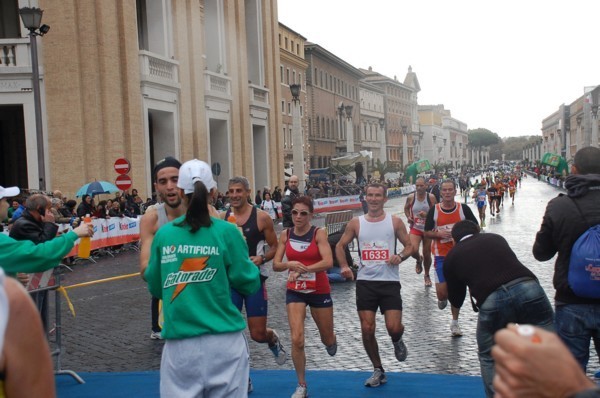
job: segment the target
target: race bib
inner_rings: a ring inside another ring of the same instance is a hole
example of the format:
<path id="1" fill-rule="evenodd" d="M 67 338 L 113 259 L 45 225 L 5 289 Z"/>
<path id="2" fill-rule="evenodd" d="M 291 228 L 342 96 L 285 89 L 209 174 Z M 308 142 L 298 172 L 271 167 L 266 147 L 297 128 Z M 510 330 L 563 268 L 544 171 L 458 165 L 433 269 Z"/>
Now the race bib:
<path id="1" fill-rule="evenodd" d="M 310 293 L 316 291 L 316 273 L 308 272 L 299 275 L 295 281 L 287 281 L 287 288 L 301 293 Z"/>
<path id="2" fill-rule="evenodd" d="M 414 217 L 415 226 L 424 227 L 425 223 L 425 219 L 423 218 L 418 217 Z"/>
<path id="3" fill-rule="evenodd" d="M 438 227 L 438 231 L 446 231 L 451 232 L 452 229 L 454 225 L 454 222 L 453 224 L 449 224 L 441 226 Z M 452 237 L 448 237 L 450 238 L 440 239 L 440 243 L 448 243 L 453 241 Z"/>
<path id="4" fill-rule="evenodd" d="M 386 242 L 365 242 L 361 244 L 361 263 L 364 265 L 379 265 L 384 264 L 388 262 L 390 258 L 390 251 L 388 246 Z"/>

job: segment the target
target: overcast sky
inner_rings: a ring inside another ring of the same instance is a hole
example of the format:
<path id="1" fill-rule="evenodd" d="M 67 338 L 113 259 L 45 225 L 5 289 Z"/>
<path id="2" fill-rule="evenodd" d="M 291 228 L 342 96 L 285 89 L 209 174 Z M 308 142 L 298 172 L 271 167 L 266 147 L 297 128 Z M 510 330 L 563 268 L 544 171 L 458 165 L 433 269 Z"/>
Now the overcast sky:
<path id="1" fill-rule="evenodd" d="M 541 121 L 557 110 L 562 103 L 569 104 L 583 94 L 584 87 L 600 85 L 600 0 L 504 0 L 500 1 L 478 0 L 278 0 L 279 21 L 357 68 L 373 66 L 373 70 L 402 82 L 410 64 L 420 82 L 419 104 L 442 104 L 451 111 L 453 117 L 467 123 L 469 129 L 484 127 L 502 136 L 541 135 Z"/>

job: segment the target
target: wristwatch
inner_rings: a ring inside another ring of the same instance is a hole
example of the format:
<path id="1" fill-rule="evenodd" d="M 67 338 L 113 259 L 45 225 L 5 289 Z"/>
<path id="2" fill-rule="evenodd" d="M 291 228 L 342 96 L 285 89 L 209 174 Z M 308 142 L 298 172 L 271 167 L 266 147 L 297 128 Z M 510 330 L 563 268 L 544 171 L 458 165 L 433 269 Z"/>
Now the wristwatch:
<path id="1" fill-rule="evenodd" d="M 263 264 L 265 264 L 267 260 L 266 259 L 265 255 L 261 255 L 262 263 Z"/>
<path id="2" fill-rule="evenodd" d="M 402 252 L 399 254 L 400 259 L 401 257 L 401 262 L 405 260 L 407 257 L 404 256 Z"/>

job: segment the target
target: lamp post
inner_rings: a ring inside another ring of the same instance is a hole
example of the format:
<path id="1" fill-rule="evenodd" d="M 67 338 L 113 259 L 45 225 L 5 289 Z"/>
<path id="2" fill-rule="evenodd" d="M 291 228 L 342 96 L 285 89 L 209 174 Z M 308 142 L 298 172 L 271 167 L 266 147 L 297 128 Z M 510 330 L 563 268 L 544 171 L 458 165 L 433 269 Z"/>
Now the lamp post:
<path id="1" fill-rule="evenodd" d="M 32 82 L 34 98 L 34 103 L 36 127 L 36 138 L 37 144 L 38 166 L 39 190 L 46 191 L 46 181 L 45 164 L 44 145 L 42 120 L 41 99 L 39 77 L 39 69 L 37 45 L 37 36 L 42 36 L 48 32 L 50 28 L 48 25 L 41 25 L 43 10 L 32 7 L 24 7 L 19 9 L 20 16 L 25 27 L 29 32 L 31 54 L 32 66 Z"/>
<path id="2" fill-rule="evenodd" d="M 304 192 L 305 186 L 304 158 L 303 137 L 300 120 L 299 102 L 300 88 L 301 88 L 299 84 L 291 84 L 290 89 L 294 105 L 293 109 L 292 128 L 293 161 L 293 172 L 298 178 L 299 182 L 299 186 L 298 188 L 299 192 Z"/>
<path id="3" fill-rule="evenodd" d="M 387 147 L 386 140 L 385 125 L 385 121 L 382 117 L 382 119 L 379 119 L 379 124 L 381 135 L 380 144 L 381 142 L 380 157 L 380 161 L 385 162 L 387 161 Z"/>
<path id="4" fill-rule="evenodd" d="M 347 147 L 347 154 L 354 153 L 354 132 L 352 124 L 352 117 L 353 105 L 346 105 L 345 108 L 346 119 Z"/>
<path id="5" fill-rule="evenodd" d="M 402 142 L 403 146 L 402 151 L 402 168 L 406 167 L 408 158 L 408 146 L 407 135 L 408 127 L 404 122 L 401 126 L 403 136 L 402 137 Z"/>

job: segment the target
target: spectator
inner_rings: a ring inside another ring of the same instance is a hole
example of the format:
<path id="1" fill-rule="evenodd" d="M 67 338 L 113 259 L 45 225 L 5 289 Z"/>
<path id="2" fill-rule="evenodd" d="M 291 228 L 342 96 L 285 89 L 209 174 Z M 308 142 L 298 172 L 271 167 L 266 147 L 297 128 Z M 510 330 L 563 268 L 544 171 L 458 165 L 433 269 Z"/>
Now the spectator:
<path id="1" fill-rule="evenodd" d="M 260 190 L 258 190 L 255 196 L 255 202 L 256 206 L 260 207 L 262 203 L 263 197 Z"/>
<path id="2" fill-rule="evenodd" d="M 108 217 L 107 212 L 107 207 L 106 209 L 107 201 L 105 200 L 101 200 L 96 207 L 95 211 L 91 214 L 94 218 L 103 219 Z"/>
<path id="3" fill-rule="evenodd" d="M 577 296 L 568 284 L 569 263 L 572 249 L 575 242 L 589 227 L 600 223 L 600 149 L 593 147 L 581 148 L 575 155 L 572 170 L 565 184 L 567 195 L 560 194 L 557 198 L 552 199 L 547 205 L 540 229 L 537 233 L 533 248 L 533 256 L 540 261 L 548 261 L 557 253 L 553 282 L 556 290 L 555 299 L 555 329 L 585 372 L 589 358 L 590 339 L 600 336 L 600 299 L 588 298 Z M 600 353 L 600 346 L 595 344 L 596 353 Z"/>
<path id="4" fill-rule="evenodd" d="M 55 219 L 55 222 L 61 224 L 70 224 L 72 219 L 72 217 L 68 216 L 64 216 L 61 210 L 63 207 L 63 203 L 61 199 L 56 197 L 51 198 L 51 209 L 50 209 Z"/>
<path id="5" fill-rule="evenodd" d="M 86 215 L 90 215 L 90 216 L 94 213 L 94 209 L 92 203 L 92 196 L 86 194 L 82 196 L 82 201 L 77 208 L 76 212 L 78 217 L 82 218 L 86 216 Z"/>
<path id="6" fill-rule="evenodd" d="M 121 206 L 119 202 L 118 201 L 114 201 L 112 204 L 112 206 L 109 210 L 109 214 L 108 212 L 109 217 L 122 217 L 124 216 L 122 211 L 121 210 Z"/>
<path id="7" fill-rule="evenodd" d="M 274 222 L 279 218 L 279 214 L 276 206 L 274 201 L 271 200 L 271 195 L 267 192 L 265 196 L 265 198 L 262 202 L 260 208 L 268 213 L 270 217 Z"/>
<path id="8" fill-rule="evenodd" d="M 281 190 L 278 186 L 276 186 L 273 193 L 272 198 L 273 201 L 280 203 L 282 199 L 282 195 Z"/>
<path id="9" fill-rule="evenodd" d="M 284 196 L 281 201 L 282 216 L 283 220 L 282 223 L 284 228 L 288 228 L 293 227 L 292 214 L 292 203 L 296 198 L 300 196 L 299 189 L 298 191 L 299 180 L 296 175 L 292 175 L 289 179 L 288 184 L 288 188 L 286 191 Z"/>
<path id="10" fill-rule="evenodd" d="M 11 216 L 9 219 L 9 224 L 10 224 L 14 223 L 17 219 L 21 217 L 21 216 L 25 210 L 25 206 L 23 204 L 24 201 L 21 199 L 15 199 L 13 202 L 13 211 Z M 15 201 L 19 204 L 18 205 L 16 209 L 14 209 L 14 203 Z"/>
<path id="11" fill-rule="evenodd" d="M 467 287 L 472 297 L 473 309 L 479 313 L 476 330 L 478 353 L 485 392 L 488 398 L 493 398 L 494 363 L 491 354 L 494 333 L 509 322 L 534 324 L 551 330 L 553 321 L 553 309 L 544 291 L 534 274 L 520 262 L 503 237 L 493 233 L 480 234 L 478 226 L 471 221 L 465 220 L 455 224 L 451 231 L 455 245 L 445 258 L 443 270 L 447 283 L 449 301 L 453 307 L 460 308 L 465 300 Z M 485 258 L 485 267 L 480 266 Z"/>

